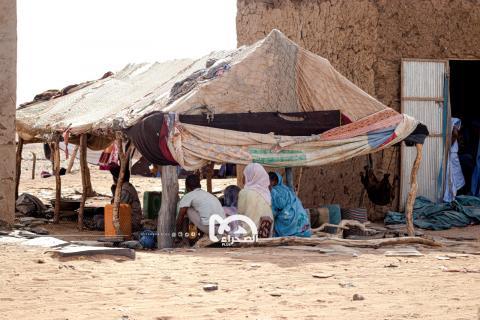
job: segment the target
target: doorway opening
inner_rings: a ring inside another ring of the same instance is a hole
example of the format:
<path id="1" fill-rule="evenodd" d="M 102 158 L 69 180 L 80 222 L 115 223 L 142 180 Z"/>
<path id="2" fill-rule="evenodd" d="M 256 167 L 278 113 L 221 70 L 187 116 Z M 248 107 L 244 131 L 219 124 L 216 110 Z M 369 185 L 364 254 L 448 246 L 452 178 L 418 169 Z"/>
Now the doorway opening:
<path id="1" fill-rule="evenodd" d="M 480 91 L 480 82 L 477 77 L 480 73 L 480 60 L 449 60 L 450 78 L 450 94 L 451 116 L 461 120 L 461 128 L 458 135 L 458 153 L 463 174 L 465 181 L 465 186 L 460 189 L 458 194 L 478 194 L 478 190 L 472 190 L 472 175 L 476 165 L 479 148 L 480 124 L 480 100 L 478 95 Z M 473 178 L 478 182 L 479 177 Z M 474 186 L 477 185 L 474 181 Z"/>

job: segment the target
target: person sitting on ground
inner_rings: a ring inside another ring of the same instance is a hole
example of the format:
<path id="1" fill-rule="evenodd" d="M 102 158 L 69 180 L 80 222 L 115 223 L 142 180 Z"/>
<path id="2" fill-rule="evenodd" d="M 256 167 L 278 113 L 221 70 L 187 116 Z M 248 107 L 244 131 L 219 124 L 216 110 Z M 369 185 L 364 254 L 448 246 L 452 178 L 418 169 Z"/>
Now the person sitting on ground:
<path id="1" fill-rule="evenodd" d="M 225 188 L 225 189 L 223 193 L 224 194 L 223 199 L 223 207 L 226 208 L 230 208 L 235 209 L 235 213 L 238 206 L 238 196 L 241 189 L 238 186 L 234 185 L 230 185 Z"/>
<path id="2" fill-rule="evenodd" d="M 269 172 L 270 183 L 272 202 L 272 208 L 274 219 L 274 237 L 290 236 L 309 237 L 311 236 L 311 231 L 310 222 L 307 213 L 300 200 L 289 186 L 284 185 L 282 176 L 275 172 Z"/>
<path id="3" fill-rule="evenodd" d="M 132 232 L 142 231 L 142 227 L 141 223 L 142 217 L 142 211 L 141 206 L 136 189 L 129 181 L 130 177 L 130 172 L 127 166 L 124 176 L 124 180 L 122 186 L 122 191 L 120 195 L 120 203 L 126 204 L 130 205 L 131 209 L 132 217 Z M 102 231 L 104 230 L 104 207 L 94 208 L 93 222 L 95 229 Z M 116 187 L 118 182 L 118 178 L 120 173 L 120 168 L 117 164 L 113 163 L 109 165 L 109 170 L 112 176 L 114 182 L 111 186 L 112 198 L 111 203 L 113 204 L 115 195 Z"/>
<path id="4" fill-rule="evenodd" d="M 238 196 L 241 189 L 235 185 L 230 185 L 225 188 L 223 198 L 223 207 L 226 217 L 237 215 L 238 200 Z M 230 224 L 231 234 L 235 234 L 238 229 L 239 225 L 238 221 L 232 221 Z"/>
<path id="5" fill-rule="evenodd" d="M 188 219 L 202 232 L 209 235 L 209 220 L 212 215 L 217 215 L 224 220 L 225 216 L 224 211 L 220 202 L 215 196 L 201 189 L 200 178 L 196 175 L 188 175 L 185 181 L 185 185 L 186 193 L 179 203 L 179 212 L 176 223 L 177 232 L 185 231 L 185 217 L 188 216 Z"/>
<path id="6" fill-rule="evenodd" d="M 142 226 L 141 222 L 142 218 L 142 210 L 140 201 L 138 195 L 137 191 L 133 185 L 129 182 L 130 176 L 130 172 L 127 166 L 125 171 L 124 176 L 123 182 L 121 190 L 120 201 L 121 203 L 130 205 L 132 214 L 132 232 L 137 232 L 142 230 Z M 116 166 L 110 166 L 110 172 L 112 175 L 114 183 L 111 188 L 113 196 L 114 196 L 120 172 L 120 168 L 117 164 Z"/>
<path id="7" fill-rule="evenodd" d="M 273 218 L 271 206 L 271 197 L 269 189 L 269 178 L 268 174 L 260 164 L 256 163 L 252 163 L 245 167 L 243 180 L 245 187 L 239 192 L 238 199 L 238 214 L 243 214 L 253 221 L 257 227 L 258 237 L 265 238 L 271 236 L 273 228 Z"/>

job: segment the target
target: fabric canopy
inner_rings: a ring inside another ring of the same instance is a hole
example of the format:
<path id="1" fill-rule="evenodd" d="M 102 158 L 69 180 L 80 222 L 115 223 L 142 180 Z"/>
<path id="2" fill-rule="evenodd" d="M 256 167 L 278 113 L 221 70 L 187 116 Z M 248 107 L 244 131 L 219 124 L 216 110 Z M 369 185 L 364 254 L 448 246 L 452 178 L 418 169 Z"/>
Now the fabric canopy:
<path id="1" fill-rule="evenodd" d="M 166 143 L 173 158 L 186 169 L 197 169 L 208 161 L 242 163 L 259 162 L 275 166 L 317 165 L 340 161 L 363 154 L 373 152 L 398 142 L 406 137 L 415 129 L 417 122 L 412 118 L 400 114 L 384 105 L 363 91 L 335 70 L 327 60 L 300 47 L 277 30 L 273 30 L 267 37 L 250 46 L 244 46 L 232 51 L 214 52 L 198 60 L 179 60 L 150 64 L 131 64 L 116 74 L 96 81 L 69 94 L 47 101 L 36 103 L 17 111 L 17 132 L 25 140 L 44 138 L 53 132 L 69 132 L 73 135 L 88 133 L 95 136 L 112 136 L 115 131 L 122 130 L 126 132 L 153 112 L 176 113 L 176 120 L 170 122 L 169 133 Z M 271 134 L 260 134 L 184 124 L 179 121 L 178 114 L 203 115 L 214 121 L 215 114 L 261 112 L 297 113 L 329 110 L 340 110 L 345 125 L 329 130 L 318 135 L 290 137 Z"/>

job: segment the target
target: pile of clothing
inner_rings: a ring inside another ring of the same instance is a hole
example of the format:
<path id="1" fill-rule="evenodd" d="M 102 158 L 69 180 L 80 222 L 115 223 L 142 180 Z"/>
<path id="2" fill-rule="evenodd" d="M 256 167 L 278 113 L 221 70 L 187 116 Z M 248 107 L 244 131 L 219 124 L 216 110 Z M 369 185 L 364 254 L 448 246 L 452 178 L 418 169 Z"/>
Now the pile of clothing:
<path id="1" fill-rule="evenodd" d="M 443 203 L 437 204 L 424 197 L 417 197 L 414 204 L 413 213 L 414 226 L 424 229 L 437 230 L 442 230 L 449 229 L 453 227 L 464 227 L 472 224 L 476 224 L 480 223 L 480 198 L 469 196 L 457 196 L 454 201 L 447 203 Z M 388 212 L 384 220 L 385 224 L 405 224 L 405 214 L 397 212 Z"/>
<path id="2" fill-rule="evenodd" d="M 223 59 L 219 60 L 209 59 L 206 63 L 206 68 L 198 70 L 194 72 L 186 78 L 182 80 L 175 83 L 171 89 L 170 94 L 170 98 L 168 104 L 172 103 L 179 98 L 183 96 L 189 92 L 199 84 L 200 82 L 214 78 L 222 75 L 223 73 L 231 68 L 230 61 Z"/>

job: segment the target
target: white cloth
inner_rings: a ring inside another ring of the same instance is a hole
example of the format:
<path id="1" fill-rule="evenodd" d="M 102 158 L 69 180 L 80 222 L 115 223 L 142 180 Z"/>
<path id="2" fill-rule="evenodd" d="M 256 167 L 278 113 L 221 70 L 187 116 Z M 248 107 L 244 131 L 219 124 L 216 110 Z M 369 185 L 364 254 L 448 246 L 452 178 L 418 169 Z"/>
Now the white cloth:
<path id="1" fill-rule="evenodd" d="M 200 217 L 199 222 L 204 226 L 208 226 L 210 217 L 214 214 L 218 215 L 222 218 L 225 218 L 224 210 L 219 200 L 213 195 L 199 188 L 198 188 L 188 193 L 180 200 L 179 205 L 180 208 L 191 208 L 195 209 L 198 213 Z"/>
<path id="2" fill-rule="evenodd" d="M 446 174 L 446 184 L 444 196 L 444 202 L 450 202 L 455 200 L 456 195 L 457 191 L 465 185 L 465 181 L 460 162 L 458 155 L 458 143 L 459 142 L 455 141 L 450 148 Z M 461 126 L 461 120 L 457 118 L 452 118 L 451 120 L 452 132 L 455 127 L 458 131 Z"/>

